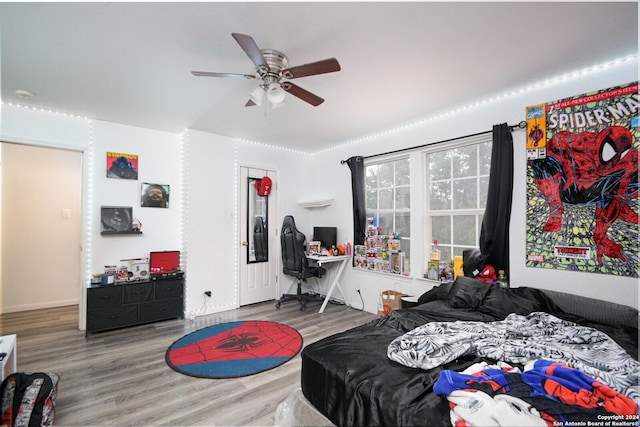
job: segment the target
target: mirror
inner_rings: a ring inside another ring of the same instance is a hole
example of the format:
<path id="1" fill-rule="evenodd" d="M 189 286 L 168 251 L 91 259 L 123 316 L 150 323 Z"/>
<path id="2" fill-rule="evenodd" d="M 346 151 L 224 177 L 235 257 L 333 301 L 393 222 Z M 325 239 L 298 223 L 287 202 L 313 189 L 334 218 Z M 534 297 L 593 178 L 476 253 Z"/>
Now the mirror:
<path id="1" fill-rule="evenodd" d="M 247 235 L 248 239 L 247 252 L 247 263 L 268 262 L 268 197 L 263 197 L 259 195 L 255 186 L 259 185 L 260 178 L 253 178 L 249 177 L 247 183 L 248 187 L 247 196 Z"/>

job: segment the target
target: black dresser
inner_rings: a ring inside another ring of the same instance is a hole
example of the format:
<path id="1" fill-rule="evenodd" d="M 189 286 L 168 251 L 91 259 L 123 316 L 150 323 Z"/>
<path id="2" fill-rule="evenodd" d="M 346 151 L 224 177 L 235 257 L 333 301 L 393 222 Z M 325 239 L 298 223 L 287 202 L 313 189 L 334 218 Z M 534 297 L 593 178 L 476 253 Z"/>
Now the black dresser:
<path id="1" fill-rule="evenodd" d="M 152 278 L 151 280 L 101 286 L 92 286 L 87 289 L 86 335 L 90 333 L 174 318 L 184 318 L 184 275 Z"/>

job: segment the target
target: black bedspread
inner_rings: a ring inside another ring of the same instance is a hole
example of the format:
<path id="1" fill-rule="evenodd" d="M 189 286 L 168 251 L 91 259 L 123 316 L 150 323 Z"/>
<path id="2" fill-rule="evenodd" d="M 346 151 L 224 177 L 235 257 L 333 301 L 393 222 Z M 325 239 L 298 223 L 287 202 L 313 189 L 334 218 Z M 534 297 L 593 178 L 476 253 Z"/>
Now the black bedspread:
<path id="1" fill-rule="evenodd" d="M 466 356 L 428 371 L 406 367 L 388 359 L 387 347 L 394 338 L 430 321 L 492 321 L 501 320 L 512 312 L 525 315 L 535 311 L 544 311 L 559 317 L 602 330 L 624 348 L 633 358 L 638 359 L 638 329 L 598 324 L 563 312 L 541 291 L 531 288 L 516 288 L 508 290 L 493 288 L 479 295 L 466 289 L 457 289 L 451 284 L 438 286 L 421 297 L 417 307 L 394 311 L 385 317 L 311 344 L 303 350 L 301 387 L 304 395 L 315 407 L 335 424 L 341 426 L 451 426 L 447 399 L 433 393 L 433 386 L 443 368 L 461 372 L 472 364 L 485 360 L 475 356 Z"/>

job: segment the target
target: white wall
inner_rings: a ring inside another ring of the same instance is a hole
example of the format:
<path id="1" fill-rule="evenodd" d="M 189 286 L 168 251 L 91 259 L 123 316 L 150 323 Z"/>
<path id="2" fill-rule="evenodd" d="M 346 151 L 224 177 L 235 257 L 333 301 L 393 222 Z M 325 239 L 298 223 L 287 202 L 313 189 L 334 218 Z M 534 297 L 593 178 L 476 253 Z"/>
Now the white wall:
<path id="1" fill-rule="evenodd" d="M 343 144 L 342 148 L 329 151 L 314 157 L 316 167 L 328 173 L 320 186 L 333 188 L 336 203 L 322 212 L 323 220 L 328 217 L 338 226 L 340 234 L 352 238 L 352 221 L 350 213 L 351 190 L 348 181 L 350 175 L 348 165 L 340 165 L 340 160 L 356 155 L 371 155 L 448 139 L 484 131 L 491 130 L 493 125 L 501 123 L 516 124 L 525 119 L 525 107 L 564 98 L 638 80 L 638 64 L 634 61 L 626 64 L 559 84 L 543 87 L 469 109 L 464 112 L 430 120 L 427 124 L 383 136 L 370 138 L 364 142 Z M 513 206 L 510 228 L 510 280 L 513 286 L 528 286 L 572 293 L 632 306 L 638 308 L 638 279 L 592 273 L 568 272 L 525 267 L 525 216 L 526 188 L 525 184 L 526 168 L 525 131 L 514 130 L 515 160 Z M 416 214 L 412 218 L 412 278 L 382 275 L 348 268 L 341 283 L 346 295 L 355 306 L 361 303 L 354 290 L 360 288 L 365 301 L 365 310 L 376 312 L 379 292 L 386 289 L 398 289 L 410 294 L 419 295 L 431 288 L 434 283 L 417 278 L 422 274 L 423 242 L 420 236 L 424 235 L 423 218 Z M 417 179 L 424 181 L 420 154 L 411 154 L 412 184 Z M 412 208 L 421 213 L 424 204 L 424 191 L 411 194 Z M 316 188 L 321 189 L 317 183 L 312 183 Z"/>
<path id="2" fill-rule="evenodd" d="M 270 223 L 280 225 L 283 215 L 292 214 L 303 224 L 310 224 L 307 213 L 296 205 L 297 197 L 295 184 L 299 181 L 308 161 L 307 156 L 260 144 L 239 141 L 227 137 L 190 130 L 185 137 L 187 170 L 186 226 L 187 292 L 186 299 L 187 313 L 207 314 L 239 307 L 238 292 L 238 261 L 240 254 L 239 222 L 238 177 L 240 165 L 277 171 L 278 179 L 273 185 L 277 189 L 278 201 L 277 212 L 270 212 Z M 208 290 L 212 291 L 212 298 L 205 303 L 203 293 Z"/>
<path id="3" fill-rule="evenodd" d="M 92 195 L 91 205 L 92 209 L 91 246 L 91 273 L 103 273 L 105 265 L 127 265 L 120 260 L 135 258 L 148 257 L 151 251 L 179 250 L 180 242 L 181 207 L 183 196 L 180 172 L 180 135 L 100 121 L 92 121 L 93 141 Z M 100 234 L 100 206 L 129 206 L 133 208 L 133 216 L 142 222 L 142 235 L 110 235 L 104 236 Z M 114 152 L 138 155 L 138 180 L 106 178 L 106 152 Z M 145 182 L 170 185 L 169 209 L 141 207 L 141 185 Z"/>
<path id="4" fill-rule="evenodd" d="M 89 141 L 89 120 L 83 117 L 46 111 L 7 104 L 1 104 L 0 109 L 1 122 L 0 134 L 3 140 L 18 143 L 76 150 L 82 151 L 87 148 Z"/>

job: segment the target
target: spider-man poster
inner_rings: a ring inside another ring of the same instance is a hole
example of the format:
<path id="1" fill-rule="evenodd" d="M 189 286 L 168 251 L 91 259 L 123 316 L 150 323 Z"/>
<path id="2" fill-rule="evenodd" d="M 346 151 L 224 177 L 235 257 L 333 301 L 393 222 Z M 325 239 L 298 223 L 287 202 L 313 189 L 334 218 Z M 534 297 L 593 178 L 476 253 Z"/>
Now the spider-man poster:
<path id="1" fill-rule="evenodd" d="M 111 152 L 107 152 L 107 177 L 112 178 L 136 180 L 138 179 L 138 155 L 118 153 Z"/>
<path id="2" fill-rule="evenodd" d="M 527 140 L 528 157 L 527 174 L 527 266 L 609 274 L 630 277 L 640 277 L 639 250 L 638 153 L 640 145 L 638 81 L 620 86 L 527 108 L 528 135 Z"/>

